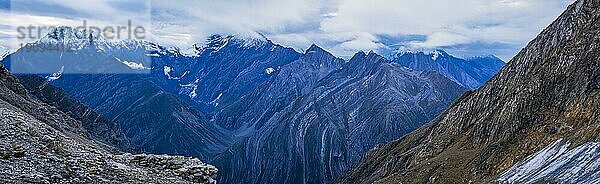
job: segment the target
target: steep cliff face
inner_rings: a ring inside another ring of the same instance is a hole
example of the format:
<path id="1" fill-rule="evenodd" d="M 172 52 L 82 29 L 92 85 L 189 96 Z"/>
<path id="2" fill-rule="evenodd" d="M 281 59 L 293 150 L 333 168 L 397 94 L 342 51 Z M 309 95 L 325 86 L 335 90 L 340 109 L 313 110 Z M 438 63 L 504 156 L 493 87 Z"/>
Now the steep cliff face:
<path id="1" fill-rule="evenodd" d="M 300 97 L 275 114 L 253 135 L 237 143 L 228 151 L 218 157 L 215 162 L 225 174 L 220 177 L 220 181 L 227 183 L 322 183 L 330 181 L 344 171 L 365 152 L 379 144 L 393 140 L 417 128 L 441 111 L 465 90 L 459 85 L 436 73 L 426 73 L 414 72 L 373 53 L 367 54 L 361 52 L 337 69 L 316 82 L 309 76 L 314 76 L 318 79 L 317 75 L 306 75 L 308 81 L 315 82 L 312 90 L 297 93 Z M 275 83 L 271 86 L 280 86 Z M 235 172 L 240 170 L 248 172 Z"/>
<path id="2" fill-rule="evenodd" d="M 600 141 L 600 86 L 600 10 L 600 0 L 579 0 L 572 5 L 556 20 L 515 57 L 490 81 L 478 90 L 466 95 L 430 123 L 397 141 L 379 147 L 366 155 L 362 161 L 336 182 L 343 183 L 362 183 L 421 182 L 444 183 L 491 182 L 512 166 L 557 140 L 562 139 L 570 141 L 573 146 Z M 564 181 L 557 174 L 535 181 Z M 510 177 L 510 172 L 501 178 Z"/>
<path id="3" fill-rule="evenodd" d="M 194 158 L 148 155 L 139 155 L 123 154 L 112 147 L 92 139 L 82 123 L 55 107 L 39 101 L 34 97 L 29 95 L 18 79 L 0 66 L 0 182 L 5 183 L 145 183 L 149 182 L 158 183 L 215 183 L 217 169 Z"/>

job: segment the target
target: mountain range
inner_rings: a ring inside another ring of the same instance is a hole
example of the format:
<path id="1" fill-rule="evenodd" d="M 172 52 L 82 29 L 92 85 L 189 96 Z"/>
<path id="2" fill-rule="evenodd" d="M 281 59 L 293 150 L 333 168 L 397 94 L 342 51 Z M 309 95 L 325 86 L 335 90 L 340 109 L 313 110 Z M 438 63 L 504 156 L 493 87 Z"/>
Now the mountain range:
<path id="1" fill-rule="evenodd" d="M 600 46 L 600 0 L 577 0 L 564 13 L 534 39 L 497 74 L 488 82 L 476 91 L 467 93 L 428 124 L 396 141 L 378 147 L 370 152 L 357 164 L 335 182 L 339 183 L 600 183 L 600 155 L 597 148 L 600 137 Z"/>
<path id="2" fill-rule="evenodd" d="M 392 60 L 403 66 L 419 71 L 434 71 L 439 73 L 466 88 L 470 90 L 474 90 L 477 89 L 495 75 L 505 64 L 502 60 L 494 56 L 489 56 L 473 57 L 465 59 L 458 58 L 451 55 L 442 50 L 435 50 L 429 53 L 425 52 L 406 52 L 397 54 Z"/>
<path id="3" fill-rule="evenodd" d="M 463 60 L 439 50 L 437 57 L 423 53 L 406 53 L 391 61 L 374 53 L 359 52 L 349 60 L 338 58 L 314 44 L 303 53 L 274 43 L 265 38 L 248 38 L 216 35 L 209 37 L 205 44 L 198 44 L 187 50 L 168 48 L 151 42 L 130 40 L 114 41 L 95 36 L 91 33 L 67 27 L 58 27 L 43 38 L 27 46 L 34 48 L 64 48 L 42 52 L 32 52 L 25 47 L 3 59 L 4 66 L 39 66 L 43 69 L 38 76 L 19 74 L 28 91 L 44 102 L 53 105 L 84 123 L 89 121 L 89 128 L 97 139 L 125 151 L 193 156 L 219 167 L 218 181 L 225 183 L 321 183 L 330 182 L 349 168 L 367 152 L 378 145 L 397 139 L 429 122 L 468 90 L 476 88 L 500 69 L 503 62 L 492 56 Z M 23 73 L 32 72 L 25 67 L 17 69 Z M 58 62 L 45 65 L 47 61 Z M 94 110 L 81 109 L 85 106 Z"/>
<path id="4" fill-rule="evenodd" d="M 279 91 L 279 87 L 292 84 L 299 88 L 297 93 L 288 94 L 284 99 L 296 98 L 291 104 L 275 113 L 251 136 L 236 143 L 224 154 L 220 155 L 214 163 L 223 170 L 220 181 L 227 183 L 322 183 L 330 181 L 344 171 L 367 151 L 379 144 L 393 140 L 419 127 L 443 109 L 464 92 L 464 88 L 436 73 L 423 73 L 411 71 L 374 53 L 365 54 L 361 52 L 357 54 L 340 68 L 326 75 L 316 72 L 292 77 L 286 74 L 271 83 Z M 313 59 L 330 57 L 324 61 L 336 61 L 334 57 L 313 45 L 298 62 L 309 62 Z M 313 85 L 311 90 L 304 94 L 299 89 L 307 89 L 304 85 Z M 304 69 L 294 68 L 288 70 L 286 65 L 281 72 L 298 71 Z M 332 66 L 327 64 L 313 63 L 313 66 Z M 278 94 L 267 89 L 266 95 Z M 249 172 L 235 172 L 241 170 Z"/>

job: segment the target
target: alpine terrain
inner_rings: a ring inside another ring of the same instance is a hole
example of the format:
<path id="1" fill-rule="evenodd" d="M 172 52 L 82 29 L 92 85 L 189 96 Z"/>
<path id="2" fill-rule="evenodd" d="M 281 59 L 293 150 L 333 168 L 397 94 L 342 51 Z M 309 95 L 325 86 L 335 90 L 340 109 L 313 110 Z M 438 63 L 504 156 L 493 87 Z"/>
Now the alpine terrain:
<path id="1" fill-rule="evenodd" d="M 220 181 L 227 183 L 326 183 L 338 176 L 370 149 L 379 144 L 394 140 L 426 123 L 466 90 L 438 73 L 412 71 L 388 60 L 374 53 L 367 54 L 360 52 L 347 62 L 339 63 L 331 54 L 313 45 L 300 59 L 289 66 L 284 66 L 276 79 L 270 85 L 265 95 L 281 94 L 282 98 L 275 98 L 279 101 L 296 98 L 289 105 L 279 109 L 275 105 L 270 105 L 276 113 L 270 112 L 271 117 L 260 120 L 258 124 L 264 124 L 254 134 L 236 143 L 226 152 L 220 155 L 214 163 L 220 168 L 223 174 L 219 175 Z M 325 75 L 318 70 L 304 71 L 299 75 L 290 72 L 303 70 L 310 63 L 318 67 L 341 67 Z M 294 91 L 280 92 L 284 86 L 293 86 Z"/>
<path id="2" fill-rule="evenodd" d="M 478 90 L 464 95 L 448 109 L 428 124 L 396 141 L 380 146 L 369 153 L 356 165 L 335 182 L 340 183 L 503 183 L 600 183 L 600 168 L 598 146 L 600 139 L 600 0 L 578 0 L 567 9 L 563 14 L 532 41 L 495 76 Z"/>
<path id="3" fill-rule="evenodd" d="M 59 26 L 42 38 L 7 56 L 2 63 L 28 73 L 28 66 L 36 66 L 41 63 L 43 70 L 39 76 L 19 74 L 26 88 L 43 102 L 54 105 L 74 118 L 83 122 L 94 138 L 116 146 L 125 151 L 193 156 L 217 166 L 220 170 L 218 180 L 223 183 L 327 183 L 340 175 L 372 148 L 399 138 L 429 122 L 471 87 L 450 75 L 450 71 L 484 80 L 490 75 L 504 62 L 492 58 L 482 58 L 476 61 L 458 59 L 447 54 L 438 60 L 451 64 L 451 70 L 432 70 L 404 67 L 402 62 L 388 60 L 374 53 L 359 52 L 349 60 L 338 58 L 316 45 L 310 46 L 304 53 L 276 44 L 264 37 L 252 37 L 213 35 L 203 44 L 197 44 L 188 49 L 168 48 L 146 41 L 128 40 L 116 41 L 106 39 L 89 31 Z M 128 137 L 128 142 L 121 144 L 108 138 Z M 30 48 L 61 48 L 40 53 Z M 119 134 L 110 133 L 111 127 L 119 127 Z M 421 65 L 435 65 L 431 60 Z M 49 60 L 59 62 L 46 65 Z"/>

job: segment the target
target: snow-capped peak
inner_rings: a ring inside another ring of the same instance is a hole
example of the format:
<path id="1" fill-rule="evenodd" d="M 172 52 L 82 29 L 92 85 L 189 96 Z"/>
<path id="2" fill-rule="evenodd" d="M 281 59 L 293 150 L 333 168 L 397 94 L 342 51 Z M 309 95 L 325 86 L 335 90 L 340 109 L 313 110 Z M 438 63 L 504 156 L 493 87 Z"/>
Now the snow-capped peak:
<path id="1" fill-rule="evenodd" d="M 201 55 L 204 49 L 200 46 L 197 45 L 199 44 L 195 44 L 191 47 L 187 49 L 179 50 L 180 54 L 187 57 L 197 57 Z"/>
<path id="2" fill-rule="evenodd" d="M 326 51 L 322 48 L 316 45 L 317 44 L 312 44 L 305 52 L 305 54 L 313 53 L 318 52 L 328 52 Z"/>
<path id="3" fill-rule="evenodd" d="M 438 51 L 440 50 L 436 50 L 431 53 L 432 57 L 431 56 L 432 60 L 436 61 L 440 56 L 444 56 L 443 52 Z"/>
<path id="4" fill-rule="evenodd" d="M 211 35 L 207 40 L 205 46 L 200 49 L 200 47 L 197 47 L 196 50 L 209 50 L 213 52 L 217 52 L 226 47 L 231 46 L 241 48 L 251 48 L 262 47 L 267 45 L 272 44 L 268 39 L 261 35 L 258 36 L 254 35 L 230 35 L 226 36 L 220 35 Z"/>
<path id="5" fill-rule="evenodd" d="M 38 41 L 34 42 L 34 44 L 49 45 L 64 45 L 63 49 L 80 50 L 87 47 L 95 49 L 99 52 L 130 51 L 135 51 L 146 52 L 146 55 L 151 56 L 155 56 L 166 53 L 164 48 L 156 44 L 147 41 L 130 39 L 119 40 L 115 39 L 115 40 L 105 38 L 102 34 L 92 29 L 81 29 L 65 26 L 61 26 L 52 29 L 52 30 Z"/>
<path id="6" fill-rule="evenodd" d="M 443 57 L 449 57 L 450 55 L 446 52 L 444 50 L 438 49 L 426 50 L 428 49 L 413 50 L 403 49 L 399 49 L 395 51 L 396 58 L 397 57 L 402 56 L 406 54 L 421 54 L 427 56 L 429 56 L 432 60 L 436 61 Z"/>
<path id="7" fill-rule="evenodd" d="M 85 46 L 93 44 L 97 42 L 102 43 L 107 42 L 97 31 L 85 29 L 86 30 L 77 29 L 72 27 L 64 26 L 53 28 L 50 32 L 39 40 L 33 43 L 36 44 L 53 45 L 59 45 L 68 46 L 65 48 L 79 50 L 85 47 Z"/>
<path id="8" fill-rule="evenodd" d="M 128 39 L 124 40 L 115 40 L 106 38 L 100 33 L 94 30 L 86 29 L 80 29 L 67 26 L 61 26 L 53 29 L 45 36 L 32 44 L 45 45 L 59 45 L 68 46 L 63 48 L 77 51 L 86 48 L 96 49 L 99 52 L 105 52 L 109 53 L 117 51 L 120 53 L 134 51 L 138 53 L 145 52 L 145 56 L 152 57 L 158 57 L 171 54 L 177 57 L 199 57 L 202 53 L 207 52 L 211 53 L 218 52 L 226 47 L 241 48 L 256 48 L 269 47 L 272 51 L 278 47 L 274 44 L 263 35 L 259 33 L 250 34 L 230 35 L 226 36 L 220 35 L 213 35 L 208 37 L 205 44 L 195 44 L 186 49 L 175 47 L 168 48 L 152 43 L 148 41 Z M 115 55 L 117 58 L 123 56 Z"/>
<path id="9" fill-rule="evenodd" d="M 211 35 L 207 40 L 205 48 L 210 50 L 214 52 L 217 52 L 226 47 L 229 43 L 229 41 L 234 37 L 232 36 L 227 36 L 215 35 Z"/>
<path id="10" fill-rule="evenodd" d="M 89 30 L 87 29 L 83 30 L 74 28 L 73 27 L 63 26 L 58 26 L 60 27 L 53 28 L 47 35 L 42 38 L 41 38 L 40 42 L 63 42 L 63 43 L 67 42 L 69 43 L 74 41 L 87 40 L 92 40 L 100 38 L 100 34 L 93 30 Z"/>

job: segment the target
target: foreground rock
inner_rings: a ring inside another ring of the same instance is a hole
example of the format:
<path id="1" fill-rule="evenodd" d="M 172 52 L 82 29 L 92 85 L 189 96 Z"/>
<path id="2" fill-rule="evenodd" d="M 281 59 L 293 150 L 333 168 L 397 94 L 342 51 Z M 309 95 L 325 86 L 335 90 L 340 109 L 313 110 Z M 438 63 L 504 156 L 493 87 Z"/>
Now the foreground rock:
<path id="1" fill-rule="evenodd" d="M 123 154 L 112 147 L 92 140 L 80 122 L 72 118 L 56 108 L 40 102 L 29 96 L 27 92 L 17 79 L 0 66 L 0 183 L 215 183 L 217 169 L 194 158 L 168 156 Z"/>

